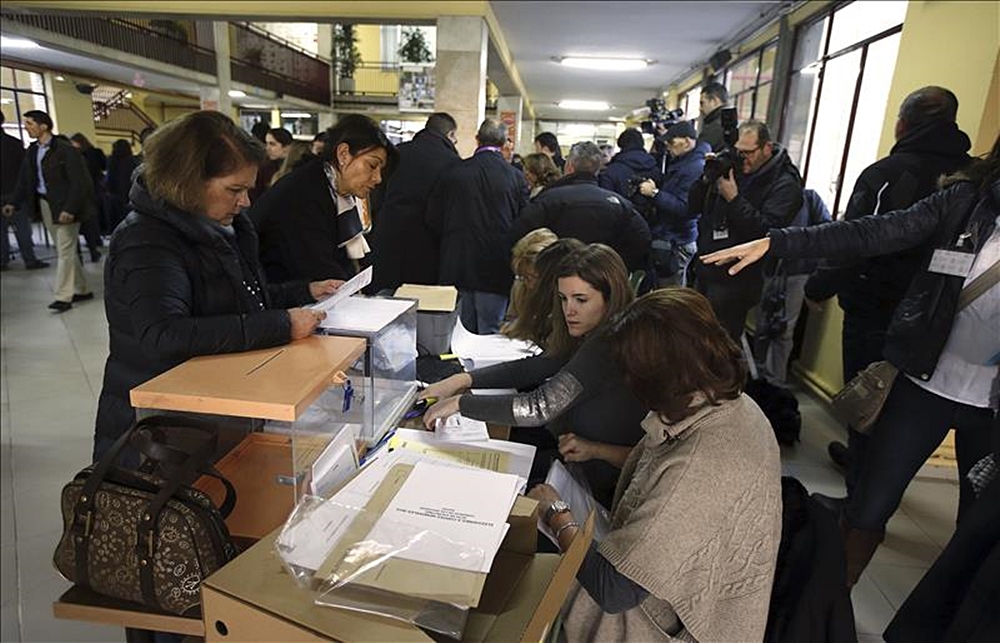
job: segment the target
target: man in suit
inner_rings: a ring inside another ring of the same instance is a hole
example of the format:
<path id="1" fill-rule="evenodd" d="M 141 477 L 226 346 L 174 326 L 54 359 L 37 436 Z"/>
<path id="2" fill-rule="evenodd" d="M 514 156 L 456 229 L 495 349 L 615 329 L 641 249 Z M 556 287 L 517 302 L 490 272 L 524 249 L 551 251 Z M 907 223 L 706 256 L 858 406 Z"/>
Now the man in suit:
<path id="1" fill-rule="evenodd" d="M 8 226 L 13 227 L 21 256 L 27 269 L 32 270 L 48 267 L 48 263 L 37 259 L 34 250 L 30 220 L 24 210 L 4 209 L 3 217 L 0 221 L 0 270 L 7 270 L 10 255 Z M 0 198 L 5 204 L 16 188 L 19 170 L 23 161 L 25 153 L 24 147 L 19 139 L 4 132 L 0 138 L 0 153 L 2 157 L 0 164 Z M 0 112 L 0 125 L 4 124 L 4 116 Z"/>
<path id="2" fill-rule="evenodd" d="M 460 294 L 460 315 L 463 325 L 472 332 L 482 334 L 498 333 L 506 309 L 513 276 L 510 268 L 509 237 L 512 223 L 527 202 L 529 191 L 525 178 L 503 158 L 502 149 L 507 139 L 507 126 L 494 119 L 485 119 L 476 135 L 478 147 L 473 156 L 449 167 L 442 175 L 431 197 L 428 210 L 428 225 L 441 239 L 439 283 L 456 285 Z"/>
<path id="3" fill-rule="evenodd" d="M 93 295 L 87 284 L 77 250 L 81 222 L 92 216 L 93 195 L 91 181 L 82 157 L 64 137 L 57 137 L 52 133 L 53 121 L 45 111 L 31 110 L 23 114 L 24 128 L 35 141 L 29 147 L 22 163 L 15 192 L 3 206 L 3 215 L 10 216 L 18 206 L 30 217 L 39 214 L 57 248 L 57 266 L 55 300 L 48 307 L 57 313 L 62 313 L 72 308 L 72 303 L 92 299 Z"/>

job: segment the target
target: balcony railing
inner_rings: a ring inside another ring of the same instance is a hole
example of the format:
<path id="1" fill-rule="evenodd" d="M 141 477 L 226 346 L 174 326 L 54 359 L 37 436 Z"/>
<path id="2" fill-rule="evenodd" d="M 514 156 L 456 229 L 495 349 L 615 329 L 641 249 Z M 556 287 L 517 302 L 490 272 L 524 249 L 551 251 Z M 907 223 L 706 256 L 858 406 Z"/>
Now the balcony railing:
<path id="1" fill-rule="evenodd" d="M 398 95 L 399 87 L 400 69 L 399 65 L 384 64 L 379 62 L 365 63 L 356 66 L 352 79 L 335 79 L 336 95 L 374 96 L 393 97 Z"/>
<path id="2" fill-rule="evenodd" d="M 263 87 L 326 105 L 330 103 L 330 67 L 328 63 L 303 51 L 292 47 L 283 41 L 244 23 L 230 23 L 230 31 L 233 37 L 232 72 L 235 80 Z"/>

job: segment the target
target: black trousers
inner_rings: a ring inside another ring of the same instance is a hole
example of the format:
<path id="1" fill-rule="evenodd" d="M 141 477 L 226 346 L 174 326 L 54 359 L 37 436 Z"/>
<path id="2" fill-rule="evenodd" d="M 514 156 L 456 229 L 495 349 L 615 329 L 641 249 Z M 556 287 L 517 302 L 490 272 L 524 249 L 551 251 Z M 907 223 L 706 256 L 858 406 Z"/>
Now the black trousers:
<path id="1" fill-rule="evenodd" d="M 874 425 L 858 472 L 857 484 L 849 496 L 845 511 L 847 521 L 851 527 L 872 531 L 884 531 L 886 524 L 897 508 L 910 481 L 952 427 L 956 428 L 956 444 L 960 489 L 958 517 L 959 522 L 974 500 L 973 490 L 966 478 L 968 471 L 992 449 L 993 413 L 990 409 L 973 407 L 946 399 L 917 386 L 901 373 L 894 384 L 879 418 Z"/>
<path id="2" fill-rule="evenodd" d="M 747 314 L 753 307 L 759 303 L 763 286 L 763 279 L 759 272 L 745 277 L 724 277 L 720 279 L 699 277 L 697 288 L 709 301 L 720 323 L 734 341 L 739 345 L 741 336 L 744 331 Z"/>

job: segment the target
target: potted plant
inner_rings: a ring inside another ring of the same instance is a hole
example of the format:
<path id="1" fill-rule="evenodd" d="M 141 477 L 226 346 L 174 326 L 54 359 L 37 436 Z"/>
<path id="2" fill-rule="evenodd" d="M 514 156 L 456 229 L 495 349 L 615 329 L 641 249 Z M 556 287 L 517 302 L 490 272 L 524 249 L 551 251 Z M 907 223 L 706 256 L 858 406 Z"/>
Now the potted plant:
<path id="1" fill-rule="evenodd" d="M 403 63 L 431 63 L 434 59 L 422 30 L 418 28 L 404 29 L 402 33 L 403 41 L 398 51 L 400 58 Z"/>
<path id="2" fill-rule="evenodd" d="M 333 57 L 336 67 L 340 90 L 345 93 L 354 93 L 354 76 L 357 66 L 362 63 L 361 53 L 357 46 L 354 25 L 350 24 L 339 24 L 334 27 L 333 42 Z"/>

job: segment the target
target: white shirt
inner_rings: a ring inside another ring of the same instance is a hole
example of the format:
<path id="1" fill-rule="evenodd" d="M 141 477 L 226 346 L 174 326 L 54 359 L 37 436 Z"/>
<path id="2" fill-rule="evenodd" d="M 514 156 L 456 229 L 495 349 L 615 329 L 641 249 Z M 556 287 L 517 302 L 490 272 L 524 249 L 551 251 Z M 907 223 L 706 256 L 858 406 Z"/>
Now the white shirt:
<path id="1" fill-rule="evenodd" d="M 940 356 L 931 379 L 926 382 L 910 377 L 915 384 L 937 395 L 956 402 L 980 408 L 991 408 L 990 394 L 993 382 L 997 375 L 997 357 L 1000 352 L 1000 283 L 998 283 L 956 314 L 948 339 Z M 971 269 L 964 283 L 963 288 L 1000 259 L 1000 215 L 992 234 L 977 254 Z"/>

